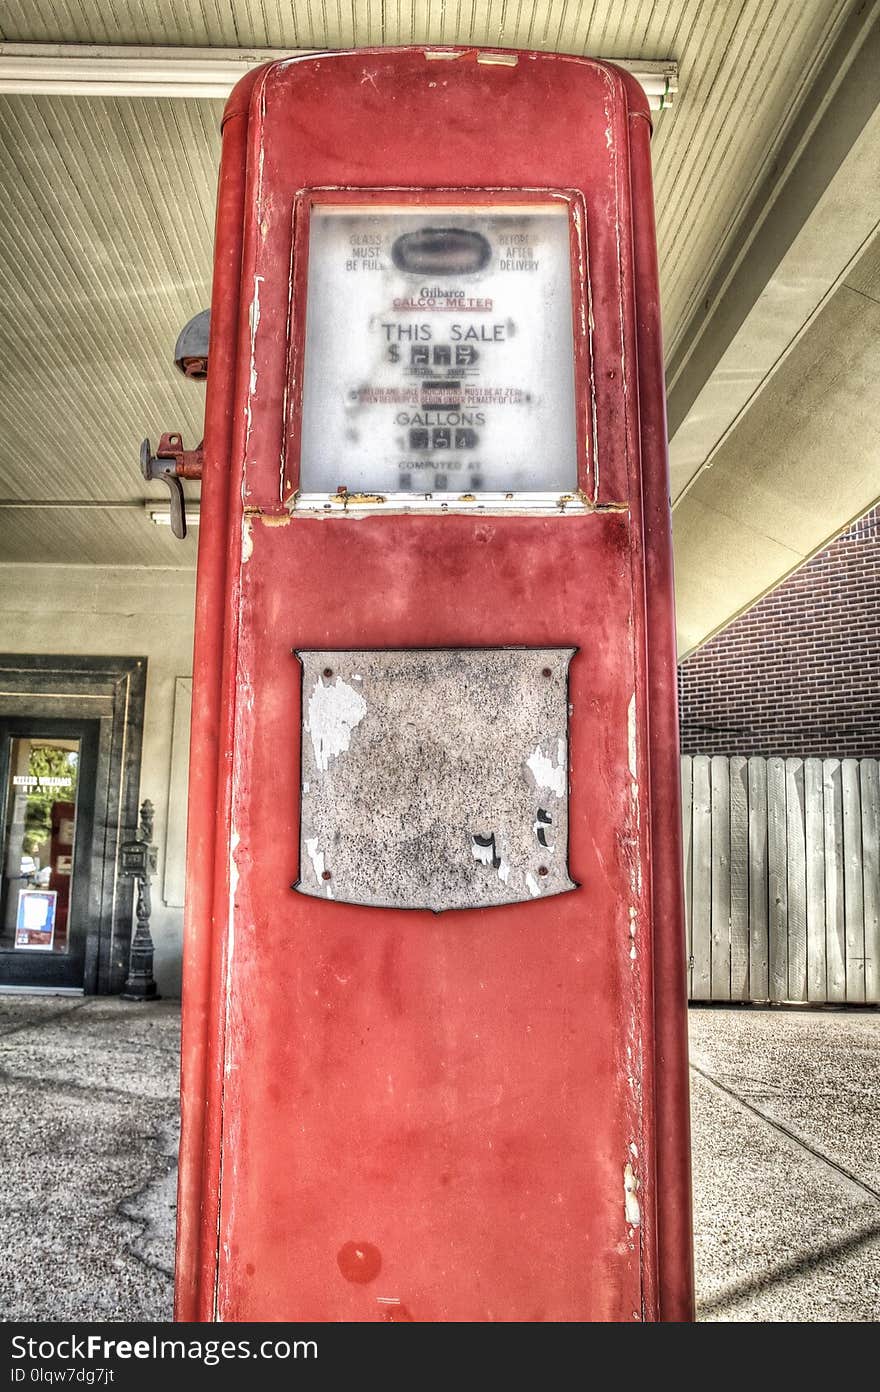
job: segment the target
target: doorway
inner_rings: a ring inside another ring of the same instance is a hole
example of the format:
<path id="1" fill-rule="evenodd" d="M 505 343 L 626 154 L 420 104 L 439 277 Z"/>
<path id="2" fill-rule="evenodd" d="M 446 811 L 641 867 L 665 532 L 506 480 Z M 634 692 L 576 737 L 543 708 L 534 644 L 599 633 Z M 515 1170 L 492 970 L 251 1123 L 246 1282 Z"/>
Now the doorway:
<path id="1" fill-rule="evenodd" d="M 0 718 L 0 977 L 6 984 L 50 988 L 82 989 L 89 924 L 89 885 L 93 843 L 98 723 Z"/>
<path id="2" fill-rule="evenodd" d="M 146 658 L 0 654 L 0 990 L 113 993 L 122 989 L 128 967 L 132 922 L 132 887 L 119 873 L 119 847 L 137 832 L 140 760 L 147 667 Z"/>

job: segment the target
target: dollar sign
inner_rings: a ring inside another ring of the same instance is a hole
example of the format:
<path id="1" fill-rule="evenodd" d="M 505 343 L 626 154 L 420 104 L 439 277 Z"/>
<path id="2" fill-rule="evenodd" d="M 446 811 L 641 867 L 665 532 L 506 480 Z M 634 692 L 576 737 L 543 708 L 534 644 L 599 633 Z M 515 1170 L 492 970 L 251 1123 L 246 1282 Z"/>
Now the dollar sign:
<path id="1" fill-rule="evenodd" d="M 400 351 L 398 345 L 391 345 L 388 350 L 388 356 L 390 361 L 394 363 L 398 362 L 400 357 Z"/>

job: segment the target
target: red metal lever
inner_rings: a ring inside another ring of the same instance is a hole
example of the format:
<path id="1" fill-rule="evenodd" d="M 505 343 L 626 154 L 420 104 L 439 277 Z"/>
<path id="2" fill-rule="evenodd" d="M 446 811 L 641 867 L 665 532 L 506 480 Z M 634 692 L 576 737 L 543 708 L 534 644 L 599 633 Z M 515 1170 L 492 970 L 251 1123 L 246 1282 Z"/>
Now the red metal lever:
<path id="1" fill-rule="evenodd" d="M 184 450 L 181 434 L 165 433 L 161 437 L 154 456 L 148 439 L 143 441 L 140 454 L 141 472 L 147 481 L 162 481 L 168 485 L 170 493 L 171 532 L 179 539 L 185 538 L 187 530 L 186 524 L 185 501 L 180 478 L 201 479 L 203 466 L 203 446 L 201 442 L 195 450 Z"/>

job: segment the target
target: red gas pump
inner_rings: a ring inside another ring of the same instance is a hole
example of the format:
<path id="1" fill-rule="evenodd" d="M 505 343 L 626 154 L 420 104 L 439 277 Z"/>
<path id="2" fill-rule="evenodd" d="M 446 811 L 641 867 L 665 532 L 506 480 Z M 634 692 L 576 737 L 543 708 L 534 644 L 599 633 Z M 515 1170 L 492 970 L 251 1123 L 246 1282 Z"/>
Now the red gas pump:
<path id="1" fill-rule="evenodd" d="M 412 48 L 317 55 L 267 65 L 237 86 L 224 115 L 201 509 L 184 1002 L 183 1097 L 177 1313 L 183 1319 L 489 1321 L 689 1319 L 692 1307 L 685 1018 L 672 587 L 662 366 L 646 101 L 636 81 L 613 67 L 563 55 Z"/>

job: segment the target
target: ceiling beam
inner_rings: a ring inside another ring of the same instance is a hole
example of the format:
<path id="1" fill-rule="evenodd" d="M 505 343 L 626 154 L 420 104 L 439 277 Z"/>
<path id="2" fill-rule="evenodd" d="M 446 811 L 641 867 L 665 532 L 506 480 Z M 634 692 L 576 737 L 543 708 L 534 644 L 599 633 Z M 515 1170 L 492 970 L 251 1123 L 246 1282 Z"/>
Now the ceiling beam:
<path id="1" fill-rule="evenodd" d="M 877 500 L 880 490 L 875 421 L 880 400 L 880 297 L 877 292 L 880 238 L 880 0 L 868 0 L 853 7 L 767 173 L 758 184 L 697 311 L 671 349 L 667 365 L 671 477 L 680 657 L 700 645 L 781 581 Z"/>
<path id="2" fill-rule="evenodd" d="M 701 475 L 877 234 L 880 205 L 880 82 L 880 0 L 869 0 L 853 9 L 767 173 L 758 186 L 697 309 L 670 353 L 667 365 L 668 417 L 673 507 L 678 504 Z"/>
<path id="3" fill-rule="evenodd" d="M 237 81 L 255 67 L 268 61 L 313 56 L 320 50 L 296 50 L 52 44 L 28 44 L 4 42 L 0 44 L 0 94 L 29 94 L 71 96 L 124 96 L 198 98 L 226 98 Z M 638 78 L 655 112 L 670 106 L 678 89 L 678 66 L 674 60 L 609 59 Z M 444 46 L 432 45 L 441 52 Z"/>
<path id="4" fill-rule="evenodd" d="M 848 272 L 725 443 L 680 500 L 673 513 L 680 657 L 701 644 L 799 567 L 880 499 L 880 465 L 876 424 L 880 411 L 880 236 Z"/>

